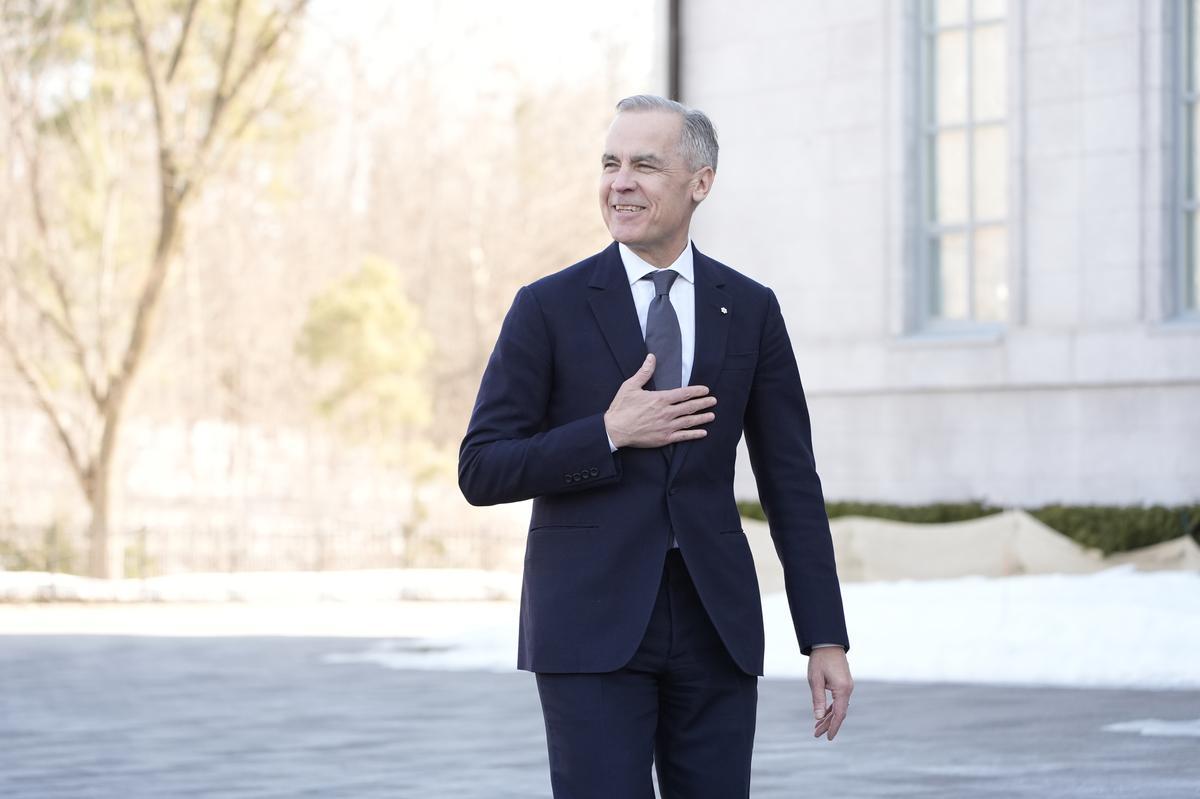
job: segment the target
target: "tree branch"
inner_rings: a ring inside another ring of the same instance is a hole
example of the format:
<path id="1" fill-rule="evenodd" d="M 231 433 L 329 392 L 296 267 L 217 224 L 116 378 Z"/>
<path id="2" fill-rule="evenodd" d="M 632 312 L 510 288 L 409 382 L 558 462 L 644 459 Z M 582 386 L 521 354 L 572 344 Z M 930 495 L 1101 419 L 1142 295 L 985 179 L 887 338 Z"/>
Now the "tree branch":
<path id="1" fill-rule="evenodd" d="M 197 165 L 202 174 L 214 174 L 219 173 L 249 126 L 264 113 L 274 107 L 288 86 L 282 75 L 273 85 L 267 97 L 262 102 L 246 111 L 224 139 L 225 145 L 217 150 L 209 151 L 213 155 Z"/>
<path id="2" fill-rule="evenodd" d="M 243 4 L 242 0 L 235 0 L 230 17 L 228 34 L 219 64 L 217 82 L 210 105 L 206 129 L 197 148 L 194 160 L 201 161 L 204 153 L 209 147 L 226 104 L 232 96 L 226 96 L 226 86 L 229 76 L 239 33 Z"/>
<path id="3" fill-rule="evenodd" d="M 119 368 L 110 377 L 102 413 L 107 416 L 112 410 L 121 406 L 133 377 L 141 361 L 147 342 L 151 324 L 167 274 L 173 246 L 176 240 L 181 204 L 174 202 L 164 208 L 157 249 L 140 291 L 128 340 Z"/>
<path id="4" fill-rule="evenodd" d="M 113 241 L 116 237 L 115 228 L 119 221 L 119 204 L 114 198 L 120 183 L 115 179 L 110 179 L 105 187 L 104 198 L 103 222 L 101 226 L 101 234 L 96 253 L 97 276 L 94 285 L 95 294 L 94 305 L 96 311 L 93 321 L 95 326 L 94 333 L 97 358 L 101 372 L 108 378 L 110 366 L 109 339 L 108 333 L 111 328 L 112 315 L 106 292 L 109 275 L 115 271 L 113 251 Z M 108 389 L 107 383 L 103 388 L 106 393 Z"/>
<path id="5" fill-rule="evenodd" d="M 213 98 L 208 125 L 195 154 L 196 162 L 201 162 L 212 143 L 224 112 L 246 85 L 251 78 L 277 46 L 282 36 L 307 5 L 308 0 L 298 0 L 284 13 L 272 10 L 254 37 L 255 46 L 249 55 L 245 64 L 231 84 L 226 84 L 232 60 L 232 55 L 240 13 L 241 0 L 237 0 L 231 25 L 231 31 L 222 60 L 218 88 Z M 275 25 L 274 21 L 281 17 L 282 21 Z"/>
<path id="6" fill-rule="evenodd" d="M 9 355 L 19 374 L 33 393 L 36 402 L 49 419 L 57 435 L 65 450 L 72 468 L 86 495 L 90 492 L 91 467 L 84 462 L 67 429 L 62 414 L 51 398 L 50 390 L 37 375 L 33 368 L 23 357 L 10 336 L 6 326 L 0 323 L 0 343 Z"/>
<path id="7" fill-rule="evenodd" d="M 133 18 L 131 26 L 153 107 L 154 125 L 160 165 L 160 190 L 162 194 L 162 204 L 165 209 L 169 196 L 175 192 L 175 169 L 173 163 L 173 156 L 168 146 L 166 113 L 161 94 L 161 86 L 155 70 L 147 32 L 135 0 L 126 0 L 126 4 Z"/>
<path id="8" fill-rule="evenodd" d="M 104 402 L 102 389 L 94 379 L 87 363 L 86 349 L 76 329 L 69 319 L 65 321 L 51 312 L 23 282 L 14 265 L 6 259 L 5 263 L 12 278 L 12 284 L 20 296 L 36 311 L 38 315 L 68 346 L 74 357 L 90 396 L 99 408 Z"/>
<path id="9" fill-rule="evenodd" d="M 165 82 L 169 84 L 173 81 L 177 68 L 182 58 L 199 2 L 199 0 L 191 0 L 185 12 L 181 33 L 167 70 L 165 78 Z"/>
<path id="10" fill-rule="evenodd" d="M 6 262 L 18 292 L 33 305 L 42 319 L 61 336 L 71 350 L 91 397 L 98 405 L 103 402 L 102 389 L 93 377 L 87 361 L 86 349 L 75 322 L 70 294 L 64 277 L 54 264 L 57 248 L 49 221 L 41 186 L 42 153 L 39 138 L 26 136 L 21 124 L 13 124 L 12 136 L 17 142 L 29 166 L 27 176 L 35 226 L 47 252 L 47 259 L 43 264 L 43 269 L 54 291 L 62 318 L 51 312 L 23 284 L 13 263 Z M 5 67 L 2 72 L 8 100 L 12 107 L 21 111 L 21 116 L 36 114 L 34 107 L 21 101 Z M 72 138 L 76 138 L 73 126 L 69 125 Z M 36 80 L 33 90 L 36 96 Z"/>

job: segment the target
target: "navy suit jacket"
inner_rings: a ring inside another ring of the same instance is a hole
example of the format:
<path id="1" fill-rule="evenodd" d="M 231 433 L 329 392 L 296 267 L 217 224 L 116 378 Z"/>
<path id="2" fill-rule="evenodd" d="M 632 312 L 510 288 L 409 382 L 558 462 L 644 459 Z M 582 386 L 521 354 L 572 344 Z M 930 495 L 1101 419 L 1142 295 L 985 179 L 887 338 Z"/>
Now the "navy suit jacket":
<path id="1" fill-rule="evenodd" d="M 737 444 L 744 433 L 759 494 L 782 567 L 793 623 L 803 655 L 817 642 L 849 646 L 827 515 L 812 450 L 809 416 L 794 354 L 774 291 L 694 250 L 696 341 L 690 384 L 707 386 L 718 401 L 705 437 L 666 448 L 623 448 L 611 453 L 602 417 L 622 382 L 637 372 L 647 353 L 626 273 L 615 242 L 602 252 L 521 288 L 507 314 L 485 372 L 459 455 L 459 485 L 471 505 L 487 505 L 533 499 L 525 557 L 519 621 L 518 668 L 536 672 L 600 672 L 618 669 L 630 659 L 641 641 L 656 599 L 672 529 L 702 601 L 730 654 L 746 674 L 763 674 L 764 635 L 761 598 L 752 557 L 735 502 L 733 487 Z"/>

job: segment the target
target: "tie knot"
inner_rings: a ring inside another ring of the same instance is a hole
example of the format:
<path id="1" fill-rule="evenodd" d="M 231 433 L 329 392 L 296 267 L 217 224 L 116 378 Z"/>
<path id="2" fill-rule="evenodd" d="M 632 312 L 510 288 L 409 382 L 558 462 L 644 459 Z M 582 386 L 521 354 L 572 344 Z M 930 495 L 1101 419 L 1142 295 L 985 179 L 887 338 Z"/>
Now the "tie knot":
<path id="1" fill-rule="evenodd" d="M 649 278 L 653 281 L 656 291 L 656 296 L 668 294 L 672 285 L 679 273 L 671 269 L 656 269 L 655 272 L 649 273 L 642 278 L 644 279 Z"/>

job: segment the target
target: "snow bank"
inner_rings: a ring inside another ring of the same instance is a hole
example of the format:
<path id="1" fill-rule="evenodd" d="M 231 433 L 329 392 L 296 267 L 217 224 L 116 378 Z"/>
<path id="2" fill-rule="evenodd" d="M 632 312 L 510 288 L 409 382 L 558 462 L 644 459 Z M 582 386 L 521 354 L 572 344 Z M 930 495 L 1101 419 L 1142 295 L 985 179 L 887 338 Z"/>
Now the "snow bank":
<path id="1" fill-rule="evenodd" d="M 972 577 L 937 581 L 897 581 L 843 585 L 843 594 L 851 642 L 851 667 L 857 679 L 1029 684 L 1091 687 L 1200 688 L 1200 575 L 1183 572 L 1142 573 L 1127 565 L 1088 575 L 1037 575 L 1001 578 Z M 790 631 L 790 619 L 784 595 L 768 596 L 764 609 L 768 634 L 766 674 L 801 676 L 803 664 L 785 634 Z"/>
<path id="2" fill-rule="evenodd" d="M 850 664 L 856 679 L 922 682 L 949 682 L 1155 689 L 1200 688 L 1200 575 L 1185 573 L 1140 573 L 1126 566 L 1088 575 L 1045 575 L 999 578 L 970 577 L 950 580 L 853 583 L 842 586 L 851 639 Z M 381 642 L 328 655 L 330 663 L 366 663 L 396 669 L 483 669 L 507 671 L 515 668 L 517 609 L 511 604 L 502 612 L 459 618 L 440 634 Z M 804 678 L 808 660 L 799 654 L 785 596 L 775 593 L 765 598 L 764 610 L 767 638 L 766 677 Z"/>

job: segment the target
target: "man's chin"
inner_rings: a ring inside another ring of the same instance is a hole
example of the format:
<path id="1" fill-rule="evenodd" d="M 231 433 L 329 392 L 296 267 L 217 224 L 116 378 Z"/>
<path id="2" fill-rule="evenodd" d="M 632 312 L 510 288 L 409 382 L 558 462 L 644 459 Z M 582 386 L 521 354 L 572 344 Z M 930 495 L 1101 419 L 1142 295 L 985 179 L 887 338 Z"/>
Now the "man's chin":
<path id="1" fill-rule="evenodd" d="M 607 226 L 611 236 L 617 242 L 631 246 L 636 245 L 641 239 L 640 230 L 634 230 L 630 226 L 618 223 L 616 224 L 610 222 Z"/>

